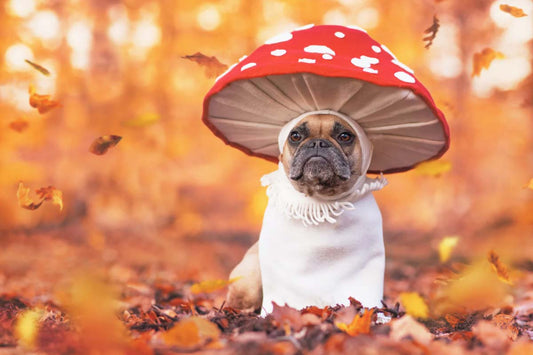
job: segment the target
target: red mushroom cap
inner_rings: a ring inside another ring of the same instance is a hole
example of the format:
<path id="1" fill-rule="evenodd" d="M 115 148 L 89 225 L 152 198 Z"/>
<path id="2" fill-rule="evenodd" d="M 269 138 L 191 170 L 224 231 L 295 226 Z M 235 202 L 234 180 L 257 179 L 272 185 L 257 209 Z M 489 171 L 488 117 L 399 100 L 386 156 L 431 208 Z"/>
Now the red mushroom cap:
<path id="1" fill-rule="evenodd" d="M 214 133 L 228 144 L 249 154 L 277 162 L 279 154 L 277 139 L 281 128 L 289 121 L 305 112 L 323 110 L 333 110 L 348 116 L 363 128 L 374 147 L 369 173 L 389 173 L 409 170 L 420 162 L 440 157 L 449 148 L 449 129 L 443 114 L 436 106 L 429 92 L 415 77 L 412 70 L 397 60 L 387 47 L 378 43 L 360 28 L 329 25 L 317 26 L 309 25 L 291 32 L 282 34 L 271 39 L 234 65 L 219 77 L 204 99 L 203 121 Z"/>

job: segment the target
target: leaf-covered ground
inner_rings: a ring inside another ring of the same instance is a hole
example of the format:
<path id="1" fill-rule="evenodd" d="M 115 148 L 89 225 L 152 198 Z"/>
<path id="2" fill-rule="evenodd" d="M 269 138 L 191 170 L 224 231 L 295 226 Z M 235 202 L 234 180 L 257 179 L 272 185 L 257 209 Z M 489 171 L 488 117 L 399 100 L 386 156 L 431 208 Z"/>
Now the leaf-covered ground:
<path id="1" fill-rule="evenodd" d="M 384 307 L 376 310 L 364 310 L 354 299 L 349 307 L 311 308 L 300 311 L 279 305 L 268 317 L 238 311 L 224 306 L 224 282 L 202 279 L 199 258 L 205 258 L 205 269 L 228 269 L 236 260 L 227 251 L 246 247 L 242 242 L 229 243 L 204 239 L 168 242 L 161 246 L 141 237 L 117 234 L 105 240 L 83 239 L 76 232 L 77 228 L 66 228 L 66 233 L 19 233 L 6 238 L 0 281 L 4 291 L 0 296 L 0 354 L 42 353 L 47 354 L 163 354 L 186 353 L 229 354 L 451 354 L 473 353 L 486 354 L 524 354 L 533 353 L 533 264 L 530 260 L 506 266 L 495 252 L 477 261 L 466 262 L 456 257 L 445 263 L 439 262 L 435 252 L 422 243 L 423 237 L 398 239 L 389 240 Z M 188 253 L 190 258 L 179 258 L 182 252 Z M 81 258 L 85 259 L 84 267 L 78 267 Z M 402 248 L 411 249 L 407 255 Z"/>

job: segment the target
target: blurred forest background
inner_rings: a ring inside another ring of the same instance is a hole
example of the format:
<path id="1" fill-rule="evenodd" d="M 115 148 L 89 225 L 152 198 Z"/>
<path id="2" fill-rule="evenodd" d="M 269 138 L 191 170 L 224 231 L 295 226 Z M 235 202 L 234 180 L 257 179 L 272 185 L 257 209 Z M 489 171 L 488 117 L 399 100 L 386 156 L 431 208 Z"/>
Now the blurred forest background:
<path id="1" fill-rule="evenodd" d="M 251 157 L 224 145 L 201 122 L 202 99 L 214 82 L 198 64 L 182 57 L 200 52 L 230 65 L 274 35 L 309 23 L 362 26 L 376 40 L 388 46 L 400 60 L 415 70 L 418 79 L 427 87 L 448 120 L 451 130 L 451 147 L 434 171 L 416 170 L 387 176 L 391 184 L 375 195 L 383 213 L 388 259 L 437 259 L 437 244 L 444 236 L 459 236 L 454 258 L 469 260 L 485 256 L 489 249 L 497 250 L 504 260 L 515 264 L 533 256 L 533 189 L 527 187 L 533 177 L 533 4 L 530 0 L 489 1 L 485 0 L 328 0 L 314 1 L 294 0 L 145 1 L 137 0 L 4 0 L 0 8 L 0 290 L 36 297 L 53 294 L 54 286 L 77 269 L 103 269 L 112 280 L 123 281 L 140 274 L 167 281 L 224 278 L 246 250 L 257 239 L 266 202 L 265 190 L 259 184 L 260 177 L 276 168 L 274 164 Z M 51 185 L 63 192 L 63 211 L 48 202 L 32 212 L 19 206 L 16 193 L 20 181 L 33 190 Z M 50 94 L 61 105 L 41 115 L 28 104 L 30 83 L 39 94 Z M 122 136 L 120 143 L 100 157 L 87 151 L 95 138 L 112 134 Z M 505 55 L 494 60 L 489 67 L 473 77 L 473 56 L 488 47 Z M 431 46 L 425 49 L 424 30 L 431 25 L 435 14 L 441 25 Z M 517 18 L 499 9 L 501 3 L 521 7 L 529 16 Z M 25 62 L 26 58 L 49 69 L 48 77 Z"/>

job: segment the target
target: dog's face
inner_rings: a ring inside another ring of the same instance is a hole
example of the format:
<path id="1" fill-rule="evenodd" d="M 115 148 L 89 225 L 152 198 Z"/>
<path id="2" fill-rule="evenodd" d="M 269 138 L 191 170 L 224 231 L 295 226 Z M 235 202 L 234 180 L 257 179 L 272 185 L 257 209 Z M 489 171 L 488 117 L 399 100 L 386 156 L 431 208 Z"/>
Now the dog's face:
<path id="1" fill-rule="evenodd" d="M 362 155 L 360 143 L 354 130 L 340 118 L 333 115 L 322 114 L 307 116 L 294 127 L 289 134 L 280 158 L 286 173 L 292 183 L 297 190 L 309 196 L 317 195 L 332 197 L 339 195 L 350 189 L 361 175 Z"/>

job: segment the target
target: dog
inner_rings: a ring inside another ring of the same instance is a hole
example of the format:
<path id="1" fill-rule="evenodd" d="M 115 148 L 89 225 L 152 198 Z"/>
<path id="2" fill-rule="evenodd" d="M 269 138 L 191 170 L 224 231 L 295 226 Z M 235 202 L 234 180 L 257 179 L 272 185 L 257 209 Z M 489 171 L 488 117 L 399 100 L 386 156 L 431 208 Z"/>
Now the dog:
<path id="1" fill-rule="evenodd" d="M 364 131 L 354 120 L 339 112 L 328 110 L 306 112 L 289 122 L 281 129 L 278 139 L 280 151 L 278 170 L 263 177 L 262 182 L 267 188 L 268 202 L 259 239 L 246 253 L 242 260 L 231 272 L 230 279 L 235 280 L 229 287 L 226 302 L 227 306 L 246 311 L 262 311 L 262 315 L 272 311 L 274 303 L 300 309 L 310 306 L 323 307 L 349 303 L 349 298 L 353 297 L 366 307 L 380 306 L 383 295 L 383 285 L 385 261 L 381 213 L 371 192 L 380 189 L 387 184 L 382 176 L 371 180 L 366 175 L 372 156 L 372 145 Z"/>

